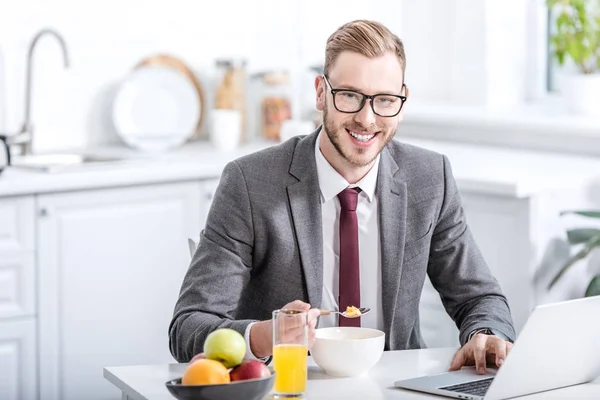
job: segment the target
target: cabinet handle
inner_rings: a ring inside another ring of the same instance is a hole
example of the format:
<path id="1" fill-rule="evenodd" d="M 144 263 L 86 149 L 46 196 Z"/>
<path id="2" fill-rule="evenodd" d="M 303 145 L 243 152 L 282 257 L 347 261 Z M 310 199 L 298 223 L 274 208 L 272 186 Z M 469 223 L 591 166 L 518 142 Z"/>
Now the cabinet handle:
<path id="1" fill-rule="evenodd" d="M 39 216 L 42 217 L 46 217 L 48 214 L 48 212 L 46 208 L 41 208 L 39 211 Z"/>
<path id="2" fill-rule="evenodd" d="M 208 200 L 212 200 L 213 196 L 213 194 L 214 193 L 210 192 L 206 194 L 206 199 Z"/>

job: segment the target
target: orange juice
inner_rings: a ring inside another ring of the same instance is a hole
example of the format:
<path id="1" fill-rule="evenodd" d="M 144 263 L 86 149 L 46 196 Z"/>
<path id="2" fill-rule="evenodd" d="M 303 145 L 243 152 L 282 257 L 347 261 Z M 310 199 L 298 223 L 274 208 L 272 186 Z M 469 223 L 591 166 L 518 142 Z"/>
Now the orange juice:
<path id="1" fill-rule="evenodd" d="M 283 393 L 296 394 L 304 393 L 306 389 L 307 373 L 307 347 L 302 345 L 290 344 L 280 344 L 273 347 L 273 359 L 275 375 L 274 389 L 276 393 Z"/>

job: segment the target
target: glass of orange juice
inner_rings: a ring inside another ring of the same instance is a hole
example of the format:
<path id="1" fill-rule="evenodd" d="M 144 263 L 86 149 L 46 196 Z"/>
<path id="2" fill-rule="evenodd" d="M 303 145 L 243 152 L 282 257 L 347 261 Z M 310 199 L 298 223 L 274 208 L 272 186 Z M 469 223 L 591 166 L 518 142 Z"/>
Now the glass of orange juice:
<path id="1" fill-rule="evenodd" d="M 273 324 L 273 367 L 275 372 L 274 393 L 276 399 L 304 398 L 306 392 L 307 376 L 308 336 L 308 315 L 306 311 L 289 309 L 273 310 L 272 320 Z"/>

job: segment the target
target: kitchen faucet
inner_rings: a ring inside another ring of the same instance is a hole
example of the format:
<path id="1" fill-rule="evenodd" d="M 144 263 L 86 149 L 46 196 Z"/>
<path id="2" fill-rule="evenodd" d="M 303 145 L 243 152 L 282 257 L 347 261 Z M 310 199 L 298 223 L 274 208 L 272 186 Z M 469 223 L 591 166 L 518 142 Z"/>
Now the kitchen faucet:
<path id="1" fill-rule="evenodd" d="M 32 154 L 33 134 L 33 127 L 31 123 L 31 92 L 32 68 L 33 54 L 36 46 L 40 38 L 46 35 L 50 35 L 55 37 L 59 43 L 62 49 L 65 69 L 69 66 L 68 54 L 65 42 L 62 36 L 54 30 L 50 29 L 43 29 L 36 34 L 32 40 L 28 50 L 25 97 L 25 110 L 24 121 L 20 130 L 12 142 L 14 144 L 21 146 L 21 155 Z"/>

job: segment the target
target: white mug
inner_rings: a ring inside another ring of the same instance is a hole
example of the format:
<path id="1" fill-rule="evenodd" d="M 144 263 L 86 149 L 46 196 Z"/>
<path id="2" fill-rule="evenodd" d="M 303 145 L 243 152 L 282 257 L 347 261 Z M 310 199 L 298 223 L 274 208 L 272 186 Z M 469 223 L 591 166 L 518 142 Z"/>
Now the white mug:
<path id="1" fill-rule="evenodd" d="M 242 115 L 238 110 L 222 109 L 214 109 L 211 114 L 210 135 L 211 142 L 219 151 L 229 151 L 233 150 L 239 146 L 241 140 L 242 122 Z"/>

